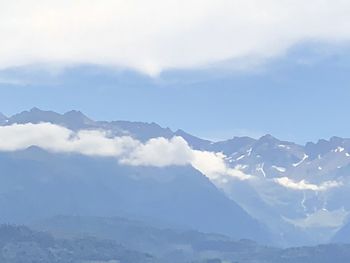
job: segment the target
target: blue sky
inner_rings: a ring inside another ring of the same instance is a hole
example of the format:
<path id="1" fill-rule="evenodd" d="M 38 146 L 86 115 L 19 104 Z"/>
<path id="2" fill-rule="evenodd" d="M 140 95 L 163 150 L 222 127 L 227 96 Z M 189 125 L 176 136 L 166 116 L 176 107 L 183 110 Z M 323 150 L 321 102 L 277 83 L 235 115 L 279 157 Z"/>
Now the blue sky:
<path id="1" fill-rule="evenodd" d="M 103 1 L 33 0 L 21 1 L 3 0 L 0 9 L 0 105 L 0 111 L 9 115 L 34 107 L 61 112 L 77 109 L 98 120 L 129 120 L 155 122 L 175 130 L 181 128 L 195 135 L 216 140 L 245 135 L 256 137 L 269 133 L 279 138 L 303 143 L 337 135 L 350 138 L 350 131 L 347 119 L 348 114 L 350 51 L 350 2 L 341 0 L 195 0 Z"/>
<path id="2" fill-rule="evenodd" d="M 305 45 L 290 50 L 287 55 L 248 70 L 223 70 L 221 66 L 201 69 L 165 71 L 159 77 L 152 77 L 130 70 L 84 65 L 66 68 L 59 72 L 53 72 L 41 67 L 28 67 L 3 70 L 0 75 L 2 78 L 0 103 L 2 112 L 9 115 L 34 107 L 61 112 L 77 109 L 98 120 L 126 120 L 156 122 L 165 127 L 169 127 L 175 130 L 180 128 L 199 136 L 212 139 L 223 139 L 245 135 L 256 137 L 269 133 L 279 138 L 303 143 L 307 141 L 336 136 L 350 137 L 350 124 L 348 120 L 350 91 L 350 52 L 346 48 L 322 47 L 322 54 L 318 45 Z"/>

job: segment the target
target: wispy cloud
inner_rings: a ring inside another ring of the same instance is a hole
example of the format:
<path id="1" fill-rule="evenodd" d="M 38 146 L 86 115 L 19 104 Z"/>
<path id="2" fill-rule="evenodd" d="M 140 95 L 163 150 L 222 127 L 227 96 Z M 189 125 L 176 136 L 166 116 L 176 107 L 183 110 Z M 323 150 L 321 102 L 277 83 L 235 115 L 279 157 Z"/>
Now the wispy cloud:
<path id="1" fill-rule="evenodd" d="M 349 214 L 345 209 L 340 209 L 332 211 L 329 211 L 325 209 L 320 209 L 311 214 L 308 214 L 305 218 L 293 219 L 284 218 L 287 222 L 291 223 L 299 227 L 306 228 L 312 228 L 329 227 L 336 228 L 342 226 L 345 222 Z"/>
<path id="2" fill-rule="evenodd" d="M 73 64 L 82 63 L 91 63 L 132 68 L 153 75 L 170 68 L 185 68 L 201 66 L 231 59 L 241 61 L 251 58 L 258 60 L 269 58 L 282 54 L 293 45 L 310 40 L 331 43 L 346 43 L 350 38 L 350 2 L 341 0 L 201 0 L 176 1 L 172 0 L 152 0 L 148 1 L 134 0 L 107 0 L 101 1 L 93 0 L 79 1 L 57 0 L 30 0 L 24 1 L 2 0 L 0 12 L 0 33 L 1 37 L 0 58 L 0 68 L 39 63 Z"/>
<path id="3" fill-rule="evenodd" d="M 225 162 L 225 154 L 219 153 L 204 151 L 193 150 L 193 159 L 191 163 L 193 167 L 194 167 L 213 180 L 218 179 L 222 182 L 226 182 L 228 178 L 232 178 L 242 180 L 247 180 L 253 178 L 252 176 L 244 173 L 238 169 L 230 168 Z"/>

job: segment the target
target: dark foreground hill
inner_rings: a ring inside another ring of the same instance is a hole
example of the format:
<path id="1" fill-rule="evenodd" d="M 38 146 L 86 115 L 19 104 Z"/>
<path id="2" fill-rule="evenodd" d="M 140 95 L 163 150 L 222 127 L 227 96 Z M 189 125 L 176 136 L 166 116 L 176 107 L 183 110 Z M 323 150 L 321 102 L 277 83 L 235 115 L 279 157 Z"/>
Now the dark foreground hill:
<path id="1" fill-rule="evenodd" d="M 5 263 L 37 263 L 41 262 L 46 263 L 64 263 L 103 262 L 118 262 L 133 263 L 156 262 L 154 258 L 147 254 L 129 250 L 118 244 L 114 241 L 98 240 L 94 238 L 66 239 L 57 239 L 46 233 L 32 231 L 28 227 L 4 225 L 0 227 L 0 262 Z"/>
<path id="2" fill-rule="evenodd" d="M 315 247 L 306 247 L 283 249 L 261 246 L 249 240 L 234 241 L 224 236 L 209 234 L 205 234 L 193 231 L 185 232 L 179 232 L 178 230 L 164 229 L 157 233 L 153 227 L 148 229 L 148 238 L 160 241 L 162 235 L 165 242 L 158 250 L 166 248 L 173 251 L 165 257 L 160 258 L 151 254 L 130 249 L 112 239 L 108 240 L 84 235 L 58 238 L 46 233 L 35 231 L 23 226 L 1 225 L 0 230 L 0 263 L 31 263 L 35 262 L 52 263 L 145 263 L 236 263 L 318 263 L 350 262 L 350 245 L 323 245 Z M 140 232 L 140 244 L 146 241 L 142 232 Z M 193 251 L 192 256 L 182 253 L 189 250 Z M 138 227 L 139 232 L 147 227 Z M 149 244 L 144 243 L 146 250 Z M 125 223 L 131 227 L 132 223 Z"/>

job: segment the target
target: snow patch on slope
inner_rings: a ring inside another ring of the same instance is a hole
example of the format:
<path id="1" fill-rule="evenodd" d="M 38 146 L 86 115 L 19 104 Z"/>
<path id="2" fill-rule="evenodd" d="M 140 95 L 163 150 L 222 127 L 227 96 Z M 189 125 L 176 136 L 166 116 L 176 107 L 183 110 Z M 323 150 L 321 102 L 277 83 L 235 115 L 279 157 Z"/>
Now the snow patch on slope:
<path id="1" fill-rule="evenodd" d="M 309 156 L 305 154 L 304 154 L 303 158 L 298 162 L 293 164 L 294 167 L 297 167 L 303 163 Z"/>
<path id="2" fill-rule="evenodd" d="M 283 173 L 286 172 L 286 168 L 273 165 L 272 168 L 278 171 L 279 172 Z"/>

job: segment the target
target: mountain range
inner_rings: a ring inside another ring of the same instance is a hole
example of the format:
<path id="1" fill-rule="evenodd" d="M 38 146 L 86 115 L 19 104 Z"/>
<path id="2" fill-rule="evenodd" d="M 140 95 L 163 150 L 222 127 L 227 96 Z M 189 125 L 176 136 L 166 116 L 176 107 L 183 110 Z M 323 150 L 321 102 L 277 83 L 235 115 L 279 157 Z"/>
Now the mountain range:
<path id="1" fill-rule="evenodd" d="M 304 145 L 277 139 L 271 135 L 266 135 L 260 138 L 238 137 L 223 141 L 213 141 L 201 139 L 182 130 L 173 131 L 153 123 L 121 121 L 95 121 L 78 111 L 71 111 L 64 114 L 34 108 L 9 117 L 0 114 L 0 125 L 4 127 L 16 124 L 41 123 L 51 123 L 65 127 L 73 131 L 86 130 L 107 130 L 110 137 L 129 136 L 144 143 L 153 138 L 160 138 L 170 139 L 176 136 L 182 137 L 193 150 L 206 152 L 221 153 L 227 166 L 235 171 L 248 176 L 250 180 L 241 180 L 233 177 L 217 178 L 206 176 L 190 165 L 162 167 L 131 166 L 123 165 L 108 157 L 83 156 L 79 154 L 55 153 L 33 146 L 23 150 L 0 152 L 1 170 L 0 205 L 3 212 L 0 218 L 1 222 L 29 223 L 57 215 L 108 216 L 122 216 L 144 220 L 166 226 L 179 227 L 229 235 L 234 238 L 248 238 L 261 242 L 283 246 L 308 245 L 331 242 L 350 242 L 348 219 L 350 208 L 349 200 L 350 196 L 350 139 L 337 137 L 315 142 L 309 142 Z"/>

